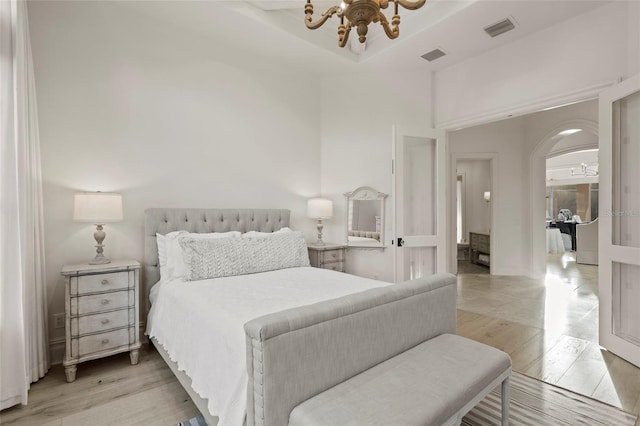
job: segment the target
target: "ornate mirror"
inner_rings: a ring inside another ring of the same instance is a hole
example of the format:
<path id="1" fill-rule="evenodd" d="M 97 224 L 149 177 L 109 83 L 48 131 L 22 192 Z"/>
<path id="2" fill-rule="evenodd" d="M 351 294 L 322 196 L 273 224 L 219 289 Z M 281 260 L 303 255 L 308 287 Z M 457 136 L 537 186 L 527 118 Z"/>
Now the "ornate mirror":
<path id="1" fill-rule="evenodd" d="M 353 191 L 344 194 L 347 200 L 347 240 L 348 246 L 359 247 L 384 247 L 384 233 L 385 225 L 384 218 L 386 194 L 369 187 L 360 187 Z"/>

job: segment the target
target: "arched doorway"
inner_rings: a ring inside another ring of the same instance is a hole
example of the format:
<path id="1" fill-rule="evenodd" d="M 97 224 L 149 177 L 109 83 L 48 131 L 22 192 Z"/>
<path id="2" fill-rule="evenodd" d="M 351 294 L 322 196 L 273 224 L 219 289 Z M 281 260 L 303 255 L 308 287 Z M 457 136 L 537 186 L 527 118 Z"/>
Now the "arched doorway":
<path id="1" fill-rule="evenodd" d="M 530 191 L 529 195 L 530 215 L 531 255 L 531 270 L 533 276 L 543 276 L 546 272 L 546 258 L 547 260 L 545 227 L 546 219 L 546 205 L 539 201 L 545 199 L 546 187 L 545 183 L 546 173 L 546 158 L 558 142 L 557 136 L 562 132 L 574 129 L 578 129 L 598 136 L 598 123 L 590 120 L 572 119 L 559 124 L 546 133 L 531 153 L 529 161 L 530 175 Z M 591 143 L 573 146 L 573 150 L 598 148 L 598 144 Z"/>

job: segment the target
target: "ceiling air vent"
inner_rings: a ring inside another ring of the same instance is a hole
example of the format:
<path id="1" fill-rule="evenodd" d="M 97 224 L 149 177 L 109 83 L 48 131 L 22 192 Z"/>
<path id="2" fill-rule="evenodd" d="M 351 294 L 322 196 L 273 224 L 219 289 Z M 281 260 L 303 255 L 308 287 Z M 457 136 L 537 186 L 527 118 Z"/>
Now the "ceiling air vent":
<path id="1" fill-rule="evenodd" d="M 513 30 L 515 27 L 514 23 L 508 18 L 500 21 L 492 25 L 485 27 L 484 30 L 488 35 L 492 37 L 492 38 L 509 31 Z"/>
<path id="2" fill-rule="evenodd" d="M 447 54 L 443 51 L 439 49 L 435 49 L 431 51 L 421 56 L 421 57 L 430 62 L 431 62 L 442 57 L 446 55 Z"/>

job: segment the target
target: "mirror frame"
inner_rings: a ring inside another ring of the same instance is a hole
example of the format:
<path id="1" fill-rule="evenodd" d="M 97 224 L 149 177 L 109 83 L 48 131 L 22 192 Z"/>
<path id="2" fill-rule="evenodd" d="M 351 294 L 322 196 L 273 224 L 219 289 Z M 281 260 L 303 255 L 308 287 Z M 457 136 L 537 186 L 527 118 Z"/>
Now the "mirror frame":
<path id="1" fill-rule="evenodd" d="M 385 236 L 385 200 L 388 195 L 367 186 L 362 186 L 351 192 L 344 193 L 347 202 L 346 209 L 346 230 L 345 234 L 346 238 L 346 242 L 349 247 L 361 247 L 384 248 L 385 244 L 384 240 Z M 380 240 L 377 242 L 349 242 L 349 210 L 351 201 L 357 201 L 358 200 L 364 201 L 371 200 L 379 200 L 380 204 Z"/>

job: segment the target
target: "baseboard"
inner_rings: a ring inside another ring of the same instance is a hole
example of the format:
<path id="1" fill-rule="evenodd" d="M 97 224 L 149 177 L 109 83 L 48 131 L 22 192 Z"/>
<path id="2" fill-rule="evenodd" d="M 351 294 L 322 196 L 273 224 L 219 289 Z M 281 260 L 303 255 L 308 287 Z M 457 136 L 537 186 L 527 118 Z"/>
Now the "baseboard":
<path id="1" fill-rule="evenodd" d="M 56 365 L 61 364 L 64 357 L 65 349 L 65 337 L 60 337 L 62 338 L 51 339 L 49 343 L 50 355 L 50 359 L 51 365 Z"/>

